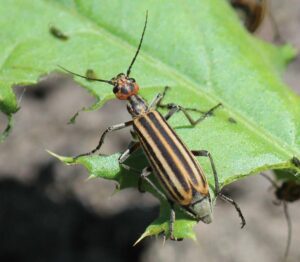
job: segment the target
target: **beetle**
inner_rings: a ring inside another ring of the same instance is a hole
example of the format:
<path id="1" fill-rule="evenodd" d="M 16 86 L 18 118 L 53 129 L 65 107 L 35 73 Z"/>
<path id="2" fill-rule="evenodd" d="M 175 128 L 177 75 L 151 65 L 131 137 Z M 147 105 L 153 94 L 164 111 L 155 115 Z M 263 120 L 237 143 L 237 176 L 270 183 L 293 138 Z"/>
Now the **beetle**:
<path id="1" fill-rule="evenodd" d="M 166 86 L 163 94 L 158 94 L 149 105 L 146 102 L 139 94 L 139 86 L 135 79 L 130 77 L 131 69 L 135 62 L 141 48 L 147 24 L 148 16 L 146 12 L 146 19 L 138 47 L 126 73 L 120 73 L 111 79 L 107 80 L 93 78 L 81 75 L 68 70 L 62 67 L 61 68 L 69 73 L 87 80 L 91 80 L 106 83 L 113 86 L 113 92 L 118 100 L 128 100 L 127 109 L 132 117 L 132 120 L 109 127 L 105 130 L 101 136 L 97 147 L 91 151 L 74 157 L 75 159 L 79 157 L 93 154 L 101 148 L 108 133 L 131 126 L 139 141 L 132 143 L 119 157 L 119 163 L 125 168 L 131 170 L 132 168 L 124 164 L 130 155 L 139 148 L 141 147 L 150 165 L 144 168 L 140 174 L 139 187 L 141 192 L 141 181 L 148 182 L 158 194 L 169 202 L 171 208 L 169 228 L 170 238 L 176 240 L 174 236 L 174 227 L 175 217 L 174 204 L 176 204 L 184 210 L 188 214 L 198 221 L 202 221 L 206 223 L 212 223 L 212 199 L 210 195 L 208 182 L 202 168 L 194 156 L 201 156 L 208 157 L 213 172 L 215 183 L 215 194 L 233 205 L 236 209 L 242 221 L 242 228 L 245 224 L 245 220 L 239 207 L 234 201 L 220 192 L 218 177 L 214 162 L 210 153 L 205 150 L 190 151 L 184 143 L 167 122 L 175 113 L 182 112 L 193 127 L 213 113 L 213 111 L 220 107 L 220 103 L 205 112 L 195 109 L 190 109 L 174 104 L 162 105 L 162 100 L 168 89 Z M 147 177 L 153 172 L 159 182 L 163 192 Z M 188 110 L 201 112 L 202 116 L 195 121 L 189 114 Z M 163 107 L 169 110 L 166 116 L 162 116 L 160 112 L 155 109 L 158 107 Z"/>
<path id="2" fill-rule="evenodd" d="M 267 1 L 265 0 L 229 0 L 234 9 L 235 8 L 239 15 L 246 28 L 251 32 L 255 32 L 261 24 L 265 17 L 267 6 Z"/>
<path id="3" fill-rule="evenodd" d="M 279 175 L 282 174 L 286 177 L 287 174 L 291 176 L 292 179 L 283 181 L 280 185 L 273 179 L 264 173 L 260 174 L 269 181 L 275 190 L 275 195 L 278 201 L 273 203 L 277 205 L 283 204 L 283 209 L 286 221 L 287 221 L 288 233 L 287 241 L 285 249 L 284 256 L 285 260 L 287 259 L 289 252 L 292 236 L 292 225 L 291 220 L 288 209 L 288 203 L 291 203 L 300 200 L 300 183 L 299 179 L 295 179 L 295 174 L 293 173 L 290 174 L 289 171 L 280 171 Z M 292 162 L 294 161 L 294 160 L 299 162 L 298 158 L 293 157 Z"/>
<path id="4" fill-rule="evenodd" d="M 283 42 L 276 22 L 271 12 L 269 7 L 268 0 L 228 0 L 232 6 L 237 12 L 246 29 L 251 33 L 255 33 L 261 25 L 267 16 L 269 17 L 272 27 L 274 31 L 274 35 L 273 40 L 279 42 L 279 43 Z"/>

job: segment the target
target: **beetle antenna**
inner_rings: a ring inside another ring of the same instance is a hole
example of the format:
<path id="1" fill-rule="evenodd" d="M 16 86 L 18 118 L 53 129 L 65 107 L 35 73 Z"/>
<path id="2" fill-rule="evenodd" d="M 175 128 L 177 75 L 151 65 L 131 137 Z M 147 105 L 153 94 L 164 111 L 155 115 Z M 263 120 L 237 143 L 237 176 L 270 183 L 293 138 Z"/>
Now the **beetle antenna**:
<path id="1" fill-rule="evenodd" d="M 139 44 L 139 45 L 135 54 L 128 68 L 127 73 L 126 72 L 127 77 L 130 75 L 131 69 L 133 65 L 134 64 L 137 57 L 141 48 L 141 47 L 143 40 L 147 24 L 148 16 L 148 11 L 146 11 L 146 17 L 144 26 L 141 38 Z"/>
<path id="2" fill-rule="evenodd" d="M 70 74 L 83 78 L 88 80 L 102 82 L 107 83 L 113 85 L 113 84 L 110 80 L 106 80 L 94 78 L 87 77 L 73 72 L 59 65 L 58 66 L 58 67 L 67 72 Z"/>

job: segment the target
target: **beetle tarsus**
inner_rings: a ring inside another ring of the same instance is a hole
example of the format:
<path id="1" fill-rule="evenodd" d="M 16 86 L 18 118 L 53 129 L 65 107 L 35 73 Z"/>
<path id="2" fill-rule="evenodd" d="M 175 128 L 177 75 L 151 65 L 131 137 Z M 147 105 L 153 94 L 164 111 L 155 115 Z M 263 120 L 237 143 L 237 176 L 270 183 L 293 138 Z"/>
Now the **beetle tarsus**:
<path id="1" fill-rule="evenodd" d="M 246 225 L 246 221 L 239 206 L 238 205 L 234 200 L 226 196 L 220 192 L 218 195 L 220 198 L 233 205 L 235 208 L 241 220 L 241 228 L 242 228 Z"/>

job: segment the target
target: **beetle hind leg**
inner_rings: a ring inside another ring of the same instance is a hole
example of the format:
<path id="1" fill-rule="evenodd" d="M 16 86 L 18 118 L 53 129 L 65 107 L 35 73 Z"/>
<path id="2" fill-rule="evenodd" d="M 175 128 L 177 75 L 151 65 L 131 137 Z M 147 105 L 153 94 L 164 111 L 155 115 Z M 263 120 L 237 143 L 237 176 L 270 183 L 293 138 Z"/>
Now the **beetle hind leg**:
<path id="1" fill-rule="evenodd" d="M 232 199 L 226 196 L 220 192 L 220 189 L 218 176 L 214 162 L 212 157 L 210 153 L 206 150 L 192 150 L 192 153 L 196 156 L 201 156 L 208 157 L 210 162 L 214 177 L 215 183 L 215 193 L 217 198 L 218 196 L 227 202 L 234 206 L 241 220 L 241 228 L 243 228 L 246 224 L 246 222 L 241 210 L 237 203 Z"/>
<path id="2" fill-rule="evenodd" d="M 241 228 L 243 228 L 246 224 L 246 222 L 241 210 L 238 204 L 232 199 L 226 196 L 220 192 L 219 192 L 217 196 L 218 196 L 222 199 L 231 204 L 234 206 L 241 220 Z"/>

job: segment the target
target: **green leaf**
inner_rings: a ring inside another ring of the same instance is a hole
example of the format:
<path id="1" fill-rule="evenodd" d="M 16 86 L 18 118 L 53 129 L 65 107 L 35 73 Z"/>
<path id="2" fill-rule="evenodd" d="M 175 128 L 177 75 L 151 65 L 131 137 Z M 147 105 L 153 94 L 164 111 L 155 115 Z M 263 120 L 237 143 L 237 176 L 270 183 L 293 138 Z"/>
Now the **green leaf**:
<path id="1" fill-rule="evenodd" d="M 298 96 L 288 89 L 282 81 L 280 75 L 288 61 L 296 54 L 291 46 L 275 47 L 254 38 L 242 28 L 236 16 L 225 1 L 220 0 L 184 1 L 177 0 L 164 2 L 157 0 L 142 1 L 134 0 L 115 1 L 83 0 L 16 0 L 5 3 L 0 10 L 1 41 L 0 102 L 0 109 L 9 116 L 17 110 L 17 104 L 10 88 L 16 84 L 34 84 L 40 76 L 58 69 L 57 64 L 84 75 L 87 69 L 92 69 L 99 78 L 108 79 L 117 74 L 126 70 L 136 50 L 141 34 L 147 9 L 149 13 L 148 26 L 141 52 L 132 70 L 132 77 L 136 78 L 141 88 L 141 94 L 148 102 L 167 85 L 171 87 L 165 102 L 171 102 L 190 107 L 206 110 L 220 102 L 225 105 L 197 127 L 191 127 L 182 114 L 175 115 L 170 122 L 178 134 L 191 149 L 205 149 L 211 152 L 219 175 L 221 186 L 264 170 L 289 168 L 298 172 L 299 168 L 290 161 L 293 157 L 300 158 L 300 101 Z M 137 177 L 120 168 L 117 161 L 117 154 L 109 157 L 100 156 L 84 157 L 77 159 L 60 159 L 69 163 L 85 165 L 92 176 L 102 177 L 120 182 L 122 188 L 137 186 Z M 78 78 L 74 78 L 96 98 L 96 103 L 85 110 L 96 110 L 113 97 L 111 87 L 103 83 L 91 82 Z M 147 229 L 145 235 L 151 235 L 163 231 L 168 235 L 167 216 L 160 215 L 163 219 L 159 219 Z M 175 237 L 187 236 L 194 237 L 188 222 L 184 220 L 182 228 L 179 224 L 183 220 L 177 220 L 175 226 Z M 53 26 L 67 36 L 68 40 L 62 40 L 49 33 L 49 26 Z M 208 160 L 200 159 L 210 183 L 214 184 Z M 133 161 L 135 167 L 143 162 Z M 178 210 L 177 217 L 182 216 Z M 163 208 L 167 214 L 169 209 Z"/>

